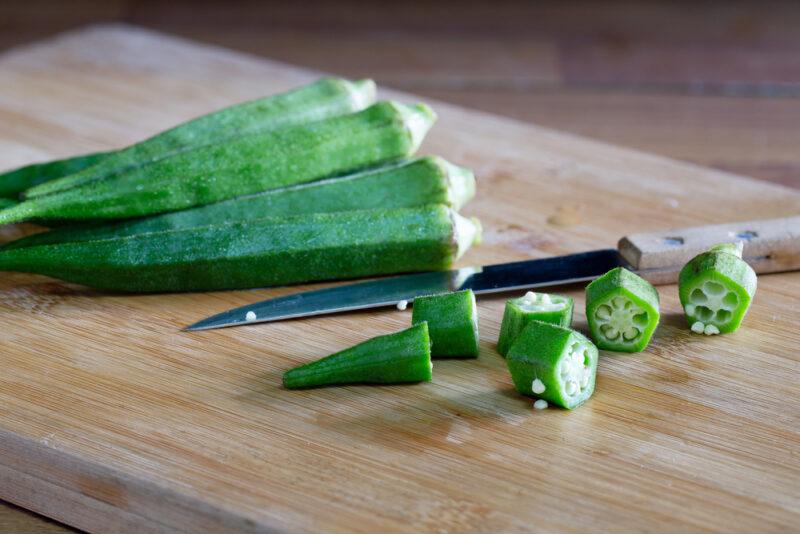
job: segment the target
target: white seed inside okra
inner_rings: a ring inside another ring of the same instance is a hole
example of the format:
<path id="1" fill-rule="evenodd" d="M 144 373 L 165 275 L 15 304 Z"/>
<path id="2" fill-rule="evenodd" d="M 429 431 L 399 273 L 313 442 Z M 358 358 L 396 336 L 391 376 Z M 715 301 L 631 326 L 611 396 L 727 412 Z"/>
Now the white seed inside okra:
<path id="1" fill-rule="evenodd" d="M 539 399 L 535 401 L 533 405 L 535 409 L 540 410 L 547 409 L 548 405 L 547 401 L 543 399 Z"/>
<path id="2" fill-rule="evenodd" d="M 546 389 L 546 387 L 542 381 L 538 378 L 536 378 L 532 383 L 532 392 L 537 395 L 543 393 Z"/>

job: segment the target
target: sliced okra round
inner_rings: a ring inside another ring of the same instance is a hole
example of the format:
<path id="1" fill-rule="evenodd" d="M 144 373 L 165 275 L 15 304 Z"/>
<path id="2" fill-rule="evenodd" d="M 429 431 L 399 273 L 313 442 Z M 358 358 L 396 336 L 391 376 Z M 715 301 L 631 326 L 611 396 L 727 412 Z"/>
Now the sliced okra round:
<path id="1" fill-rule="evenodd" d="M 506 303 L 497 346 L 497 350 L 501 355 L 505 356 L 513 342 L 526 325 L 535 319 L 565 327 L 570 327 L 573 313 L 573 299 L 569 297 L 544 293 L 538 293 L 529 291 L 522 297 L 508 300 Z"/>
<path id="2" fill-rule="evenodd" d="M 590 283 L 586 289 L 586 315 L 593 340 L 600 349 L 624 352 L 637 352 L 646 348 L 659 322 L 659 297 L 656 289 L 648 282 L 637 275 L 619 266 Z"/>
<path id="3" fill-rule="evenodd" d="M 690 260 L 682 269 L 679 276 L 679 295 L 687 320 L 692 331 L 709 335 L 732 332 L 737 330 L 749 308 L 757 286 L 756 272 L 741 258 L 741 246 L 730 244 L 722 244 L 714 247 Z"/>
<path id="4" fill-rule="evenodd" d="M 509 349 L 506 359 L 516 390 L 525 395 L 531 395 L 568 409 L 572 409 L 584 403 L 594 392 L 598 355 L 597 349 L 588 338 L 573 330 L 541 321 L 532 321 L 522 331 Z"/>
<path id="5" fill-rule="evenodd" d="M 433 357 L 469 357 L 474 358 L 478 356 L 478 324 L 477 309 L 474 292 L 470 289 L 455 292 L 416 298 L 413 303 L 412 324 L 424 322 L 428 323 L 432 345 L 431 353 Z"/>

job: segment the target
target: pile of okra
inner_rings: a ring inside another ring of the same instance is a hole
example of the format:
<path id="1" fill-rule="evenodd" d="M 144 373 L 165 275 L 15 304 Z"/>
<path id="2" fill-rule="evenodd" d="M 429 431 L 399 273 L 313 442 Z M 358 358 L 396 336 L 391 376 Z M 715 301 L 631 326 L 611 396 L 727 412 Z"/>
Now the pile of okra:
<path id="1" fill-rule="evenodd" d="M 659 293 L 648 281 L 623 268 L 615 268 L 586 286 L 586 313 L 589 337 L 572 328 L 573 299 L 567 296 L 530 292 L 506 302 L 496 349 L 505 359 L 516 390 L 521 394 L 536 397 L 534 408 L 543 410 L 550 403 L 570 410 L 584 404 L 594 392 L 599 350 L 634 353 L 646 348 L 659 323 Z M 285 373 L 283 383 L 288 390 L 338 384 L 369 383 L 376 384 L 432 381 L 432 358 L 477 358 L 479 350 L 478 314 L 475 297 L 471 289 L 456 292 L 420 297 L 413 301 L 412 327 L 399 332 L 377 337 L 317 361 L 293 369 Z M 742 245 L 720 244 L 695 257 L 684 266 L 679 277 L 679 295 L 689 327 L 693 332 L 709 335 L 733 332 L 739 327 L 755 293 L 757 276 L 742 258 Z M 397 307 L 405 310 L 405 301 Z"/>
<path id="2" fill-rule="evenodd" d="M 250 288 L 408 272 L 446 269 L 481 237 L 479 221 L 462 217 L 457 211 L 475 195 L 474 173 L 436 156 L 414 157 L 437 115 L 425 104 L 408 105 L 376 100 L 374 82 L 328 78 L 276 95 L 234 105 L 197 118 L 128 147 L 23 167 L 0 175 L 0 224 L 30 221 L 53 229 L 0 246 L 0 270 L 37 273 L 106 290 L 133 292 L 172 292 Z"/>

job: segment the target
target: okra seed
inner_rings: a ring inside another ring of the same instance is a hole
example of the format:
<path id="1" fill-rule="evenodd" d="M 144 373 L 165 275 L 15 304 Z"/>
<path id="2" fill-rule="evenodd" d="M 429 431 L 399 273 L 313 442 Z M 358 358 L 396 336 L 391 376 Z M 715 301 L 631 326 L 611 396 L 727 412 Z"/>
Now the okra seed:
<path id="1" fill-rule="evenodd" d="M 566 383 L 566 387 L 565 389 L 567 394 L 570 395 L 574 395 L 578 390 L 578 383 L 575 381 L 571 380 Z"/>
<path id="2" fill-rule="evenodd" d="M 731 317 L 731 312 L 723 309 L 721 309 L 716 312 L 715 317 L 716 322 L 725 323 L 729 321 Z"/>
<path id="3" fill-rule="evenodd" d="M 256 321 L 257 317 L 256 313 L 252 311 L 248 311 L 245 316 L 245 320 L 249 322 Z"/>
<path id="4" fill-rule="evenodd" d="M 633 316 L 632 320 L 634 324 L 641 328 L 643 328 L 647 325 L 648 321 L 648 314 L 645 312 Z"/>
<path id="5" fill-rule="evenodd" d="M 703 323 L 699 321 L 695 321 L 691 326 L 691 330 L 696 333 L 701 334 L 704 332 L 704 323 Z"/>
<path id="6" fill-rule="evenodd" d="M 539 399 L 535 401 L 533 405 L 535 409 L 540 410 L 547 409 L 548 405 L 547 401 L 543 399 Z"/>
<path id="7" fill-rule="evenodd" d="M 615 328 L 609 324 L 601 325 L 601 330 L 605 336 L 609 339 L 616 339 L 619 335 L 619 331 Z"/>
<path id="8" fill-rule="evenodd" d="M 712 318 L 713 314 L 712 310 L 706 306 L 699 305 L 701 306 L 696 306 L 694 315 L 696 315 L 701 321 L 706 322 Z"/>
<path id="9" fill-rule="evenodd" d="M 703 333 L 707 335 L 712 335 L 719 334 L 720 332 L 718 328 L 714 325 L 713 324 L 709 324 L 704 327 Z"/>
<path id="10" fill-rule="evenodd" d="M 627 300 L 622 297 L 616 297 L 612 299 L 612 304 L 613 304 L 615 308 L 623 308 L 626 301 Z"/>
<path id="11" fill-rule="evenodd" d="M 536 378 L 532 383 L 532 392 L 537 395 L 543 393 L 546 389 L 546 388 L 543 382 L 538 378 Z"/>
<path id="12" fill-rule="evenodd" d="M 402 300 L 398 302 L 396 306 L 398 310 L 402 311 L 406 310 L 408 305 L 408 301 L 406 300 Z"/>
<path id="13" fill-rule="evenodd" d="M 633 339 L 639 335 L 639 331 L 636 327 L 631 327 L 623 332 L 623 337 L 624 339 L 629 341 Z"/>
<path id="14" fill-rule="evenodd" d="M 581 378 L 581 384 L 580 382 L 581 389 L 583 389 L 587 387 L 591 377 L 591 371 L 589 367 L 587 366 L 588 367 L 584 367 Z"/>

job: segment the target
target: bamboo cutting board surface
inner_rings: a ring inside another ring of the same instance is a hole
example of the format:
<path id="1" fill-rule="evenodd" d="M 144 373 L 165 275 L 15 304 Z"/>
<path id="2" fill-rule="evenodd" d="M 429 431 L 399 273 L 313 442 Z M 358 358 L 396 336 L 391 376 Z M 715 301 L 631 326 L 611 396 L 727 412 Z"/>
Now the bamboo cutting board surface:
<path id="1" fill-rule="evenodd" d="M 437 361 L 430 384 L 382 387 L 347 387 L 288 392 L 278 386 L 284 370 L 410 323 L 410 310 L 360 313 L 196 333 L 180 333 L 180 327 L 217 311 L 298 290 L 294 288 L 200 294 L 133 296 L 104 294 L 37 276 L 2 273 L 0 283 L 0 497 L 78 527 L 95 531 L 398 531 L 646 530 L 791 531 L 800 520 L 800 273 L 762 276 L 754 306 L 739 333 L 710 339 L 687 332 L 674 286 L 661 286 L 662 324 L 647 352 L 635 355 L 603 354 L 595 396 L 581 409 L 533 411 L 531 400 L 515 395 L 502 358 L 494 351 L 504 297 L 480 299 L 481 357 L 476 361 Z M 433 102 L 440 119 L 422 149 L 475 169 L 479 182 L 479 196 L 463 211 L 484 221 L 484 243 L 467 254 L 461 264 L 495 263 L 612 246 L 626 233 L 718 222 L 800 214 L 799 192 Z M 317 77 L 315 73 L 126 27 L 98 27 L 0 55 L 0 152 L 3 166 L 124 145 L 189 118 L 232 103 L 284 90 Z M 582 287 L 561 288 L 576 299 L 576 327 L 585 330 Z M 0 229 L 3 242 L 27 231 L 19 226 Z"/>

